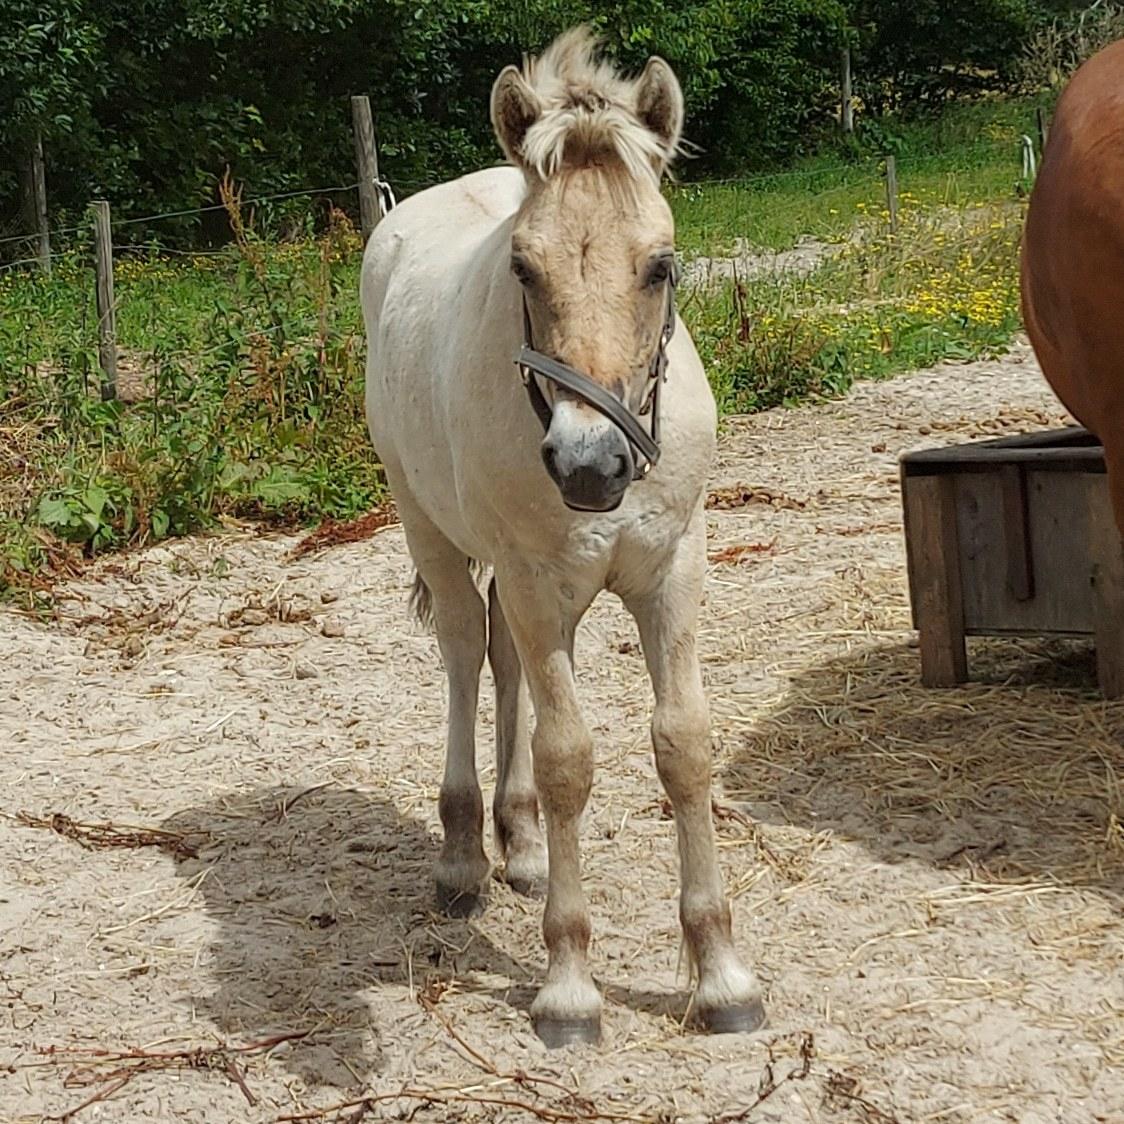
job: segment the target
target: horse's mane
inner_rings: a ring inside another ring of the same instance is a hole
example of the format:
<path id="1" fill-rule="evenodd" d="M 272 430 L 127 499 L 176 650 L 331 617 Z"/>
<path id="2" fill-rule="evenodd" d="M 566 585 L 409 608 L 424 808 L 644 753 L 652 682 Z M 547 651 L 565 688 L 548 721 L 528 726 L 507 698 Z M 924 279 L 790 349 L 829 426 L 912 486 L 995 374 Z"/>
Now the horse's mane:
<path id="1" fill-rule="evenodd" d="M 607 154 L 615 155 L 632 179 L 659 177 L 659 170 L 677 154 L 637 116 L 637 81 L 624 78 L 612 64 L 599 57 L 600 41 L 588 27 L 576 27 L 557 38 L 540 57 L 524 59 L 523 76 L 539 98 L 543 109 L 540 118 L 530 127 L 522 145 L 523 161 L 545 179 L 557 174 L 565 163 L 579 166 L 594 163 Z"/>

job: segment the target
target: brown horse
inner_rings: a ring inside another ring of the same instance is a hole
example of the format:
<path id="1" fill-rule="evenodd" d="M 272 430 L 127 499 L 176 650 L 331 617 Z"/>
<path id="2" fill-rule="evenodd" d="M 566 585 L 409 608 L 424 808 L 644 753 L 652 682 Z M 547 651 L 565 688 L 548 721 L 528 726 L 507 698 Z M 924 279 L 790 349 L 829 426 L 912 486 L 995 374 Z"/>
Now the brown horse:
<path id="1" fill-rule="evenodd" d="M 1124 39 L 1095 54 L 1073 76 L 1058 103 L 1043 161 L 1032 193 L 1023 238 L 1021 273 L 1023 314 L 1026 328 L 1045 376 L 1064 405 L 1104 446 L 1109 491 L 1117 525 L 1124 535 Z"/>

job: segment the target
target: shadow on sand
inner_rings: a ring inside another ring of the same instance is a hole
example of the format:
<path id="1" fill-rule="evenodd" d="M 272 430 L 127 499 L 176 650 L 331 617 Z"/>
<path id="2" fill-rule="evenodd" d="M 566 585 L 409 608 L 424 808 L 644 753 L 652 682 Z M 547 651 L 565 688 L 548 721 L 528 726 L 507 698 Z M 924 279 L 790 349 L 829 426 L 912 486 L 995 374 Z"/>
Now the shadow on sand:
<path id="1" fill-rule="evenodd" d="M 360 791 L 328 786 L 315 791 L 271 787 L 180 812 L 164 825 L 168 830 L 207 838 L 197 857 L 179 862 L 177 872 L 184 880 L 198 877 L 207 915 L 217 924 L 210 969 L 218 988 L 210 995 L 193 997 L 197 1008 L 233 1039 L 247 1043 L 317 1025 L 317 1033 L 281 1048 L 289 1069 L 311 1084 L 352 1085 L 380 1065 L 380 1031 L 403 1012 L 380 1006 L 379 985 L 392 984 L 422 986 L 429 976 L 502 977 L 516 987 L 495 989 L 517 1003 L 533 995 L 530 972 L 490 943 L 473 922 L 446 919 L 435 914 L 432 869 L 440 843 L 423 824 L 400 814 L 391 803 Z M 407 996 L 397 996 L 407 1015 L 418 1012 Z"/>

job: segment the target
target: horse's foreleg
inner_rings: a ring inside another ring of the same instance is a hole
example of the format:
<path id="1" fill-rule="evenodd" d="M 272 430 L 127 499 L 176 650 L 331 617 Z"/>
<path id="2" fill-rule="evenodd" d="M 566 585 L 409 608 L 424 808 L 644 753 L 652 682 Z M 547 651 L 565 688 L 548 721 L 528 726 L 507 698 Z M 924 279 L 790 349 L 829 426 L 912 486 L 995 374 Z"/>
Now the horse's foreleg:
<path id="1" fill-rule="evenodd" d="M 426 517 L 399 498 L 398 503 L 411 555 L 431 603 L 433 620 L 448 682 L 449 701 L 445 769 L 438 802 L 445 840 L 435 869 L 438 905 L 451 916 L 469 916 L 481 910 L 491 868 L 483 848 L 483 802 L 475 763 L 475 730 L 480 674 L 485 656 L 486 626 L 484 603 L 470 572 L 468 558 L 454 547 Z"/>
<path id="2" fill-rule="evenodd" d="M 496 689 L 496 786 L 493 810 L 496 840 L 505 857 L 504 878 L 518 893 L 537 896 L 544 891 L 547 872 L 546 849 L 539 823 L 539 811 L 532 766 L 527 691 L 520 660 L 499 599 L 494 577 L 489 589 L 489 631 L 488 654 Z"/>
<path id="3" fill-rule="evenodd" d="M 498 591 L 530 687 L 536 720 L 532 744 L 534 778 L 545 821 L 548 853 L 548 887 L 542 928 L 548 953 L 548 975 L 530 1010 L 536 1031 L 549 1047 L 599 1039 L 601 1000 L 590 973 L 587 956 L 590 933 L 589 914 L 581 886 L 579 844 L 580 819 L 591 789 L 593 763 L 592 738 L 578 708 L 572 666 L 574 630 L 586 605 L 559 604 L 555 589 L 504 573 L 498 575 Z"/>
<path id="4" fill-rule="evenodd" d="M 765 1021 L 759 983 L 737 954 L 731 936 L 731 918 L 717 859 L 711 809 L 711 750 L 708 712 L 696 651 L 697 613 L 705 567 L 705 534 L 701 516 L 683 541 L 674 563 L 658 587 L 646 596 L 626 600 L 637 621 L 656 700 L 652 723 L 652 739 L 658 773 L 674 809 L 679 848 L 681 884 L 680 918 L 699 981 L 694 1003 L 695 1014 L 707 1028 L 717 1032 L 754 1030 Z"/>

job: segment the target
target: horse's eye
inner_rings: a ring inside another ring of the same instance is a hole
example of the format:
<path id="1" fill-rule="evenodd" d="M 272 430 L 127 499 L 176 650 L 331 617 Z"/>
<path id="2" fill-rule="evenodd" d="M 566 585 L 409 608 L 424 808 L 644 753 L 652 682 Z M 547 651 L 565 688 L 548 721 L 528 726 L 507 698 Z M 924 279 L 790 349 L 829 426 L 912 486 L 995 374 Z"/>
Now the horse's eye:
<path id="1" fill-rule="evenodd" d="M 534 275 L 532 270 L 525 260 L 520 257 L 513 257 L 511 263 L 511 268 L 512 272 L 521 285 L 528 286 L 534 282 Z"/>
<path id="2" fill-rule="evenodd" d="M 668 281 L 674 268 L 674 260 L 669 257 L 661 257 L 654 260 L 649 267 L 645 283 L 647 287 L 655 287 Z"/>

